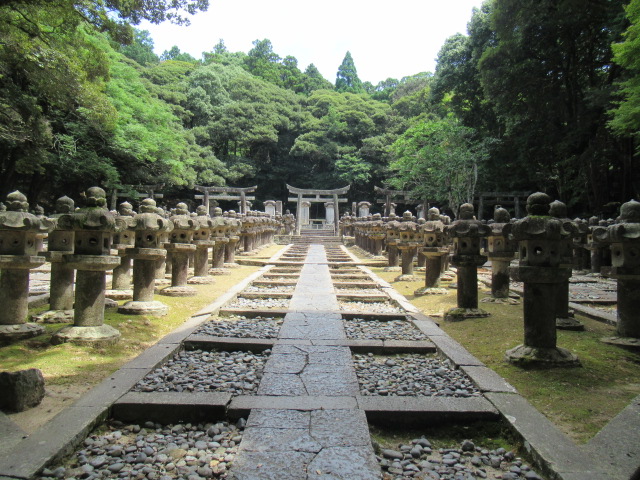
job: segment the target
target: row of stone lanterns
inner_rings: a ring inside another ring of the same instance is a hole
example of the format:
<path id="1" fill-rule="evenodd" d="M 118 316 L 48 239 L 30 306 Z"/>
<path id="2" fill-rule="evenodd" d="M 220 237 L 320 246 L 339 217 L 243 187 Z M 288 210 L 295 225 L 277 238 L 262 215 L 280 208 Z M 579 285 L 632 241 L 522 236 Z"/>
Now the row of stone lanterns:
<path id="1" fill-rule="evenodd" d="M 224 218 L 219 208 L 211 219 L 202 208 L 192 216 L 184 204 L 179 204 L 170 219 L 163 218 L 153 199 L 144 199 L 137 215 L 126 201 L 120 207 L 118 216 L 106 209 L 106 194 L 101 188 L 93 187 L 86 191 L 86 207 L 76 210 L 71 199 L 63 196 L 56 204 L 56 214 L 50 219 L 29 214 L 27 198 L 17 191 L 7 197 L 8 208 L 0 214 L 0 300 L 5 308 L 0 313 L 0 342 L 8 342 L 44 333 L 42 325 L 27 322 L 29 281 L 29 271 L 43 264 L 47 258 L 51 261 L 50 315 L 58 322 L 73 320 L 73 324 L 54 334 L 51 342 L 116 342 L 120 334 L 116 329 L 104 324 L 104 312 L 107 271 L 114 270 L 112 288 L 126 290 L 133 280 L 133 300 L 119 307 L 120 313 L 162 315 L 167 313 L 167 306 L 154 299 L 157 272 L 169 253 L 171 268 L 171 285 L 159 293 L 174 296 L 194 295 L 197 291 L 187 284 L 189 260 L 193 255 L 194 271 L 193 283 L 209 283 L 208 250 L 213 249 L 213 273 L 221 273 L 224 266 L 235 266 L 235 248 L 243 234 L 248 240 L 247 254 L 271 241 L 279 226 L 276 220 L 260 212 L 253 212 L 241 217 L 230 211 Z M 43 240 L 49 234 L 48 252 L 38 256 Z M 243 220 L 248 230 L 241 230 Z"/>

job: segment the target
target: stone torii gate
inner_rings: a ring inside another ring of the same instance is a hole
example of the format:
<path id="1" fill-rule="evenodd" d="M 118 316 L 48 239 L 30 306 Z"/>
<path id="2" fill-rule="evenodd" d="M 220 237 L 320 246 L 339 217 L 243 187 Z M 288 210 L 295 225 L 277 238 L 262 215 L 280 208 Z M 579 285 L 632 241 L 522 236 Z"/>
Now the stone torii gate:
<path id="1" fill-rule="evenodd" d="M 374 191 L 378 194 L 382 195 L 386 198 L 382 199 L 377 199 L 376 203 L 385 205 L 384 212 L 384 217 L 388 217 L 390 214 L 392 200 L 399 199 L 404 201 L 404 203 L 416 202 L 416 200 L 411 197 L 411 192 L 399 190 L 395 190 L 387 189 L 380 187 L 374 186 Z M 425 202 L 423 206 L 423 211 L 426 212 L 428 204 Z"/>
<path id="2" fill-rule="evenodd" d="M 345 187 L 331 190 L 307 189 L 302 189 L 291 186 L 287 184 L 287 188 L 290 194 L 298 195 L 295 197 L 289 197 L 287 201 L 296 203 L 296 223 L 295 234 L 299 236 L 301 227 L 301 215 L 300 207 L 303 201 L 314 203 L 320 203 L 333 202 L 334 208 L 334 231 L 337 236 L 339 225 L 339 203 L 347 203 L 347 198 L 339 198 L 339 196 L 344 195 L 349 191 L 350 185 Z"/>
<path id="3" fill-rule="evenodd" d="M 245 202 L 255 200 L 255 196 L 248 196 L 245 194 L 255 192 L 257 185 L 252 187 L 232 187 L 210 186 L 210 187 L 195 185 L 195 190 L 204 193 L 201 195 L 195 195 L 195 199 L 202 200 L 208 212 L 210 212 L 210 200 L 235 200 L 240 202 L 239 213 L 242 214 L 246 214 L 247 210 Z"/>
<path id="4" fill-rule="evenodd" d="M 122 187 L 130 187 L 138 195 L 138 199 L 150 198 L 155 200 L 163 198 L 163 193 L 156 193 L 166 185 L 162 184 L 157 184 L 155 185 L 125 185 Z M 133 197 L 128 193 L 118 191 L 118 189 L 114 189 L 111 198 L 110 210 L 116 210 L 118 198 L 123 198 L 125 199 Z"/>
<path id="5" fill-rule="evenodd" d="M 521 207 L 520 209 L 521 202 L 526 204 L 526 198 L 533 192 L 481 192 L 477 195 L 478 199 L 478 213 L 477 217 L 479 221 L 483 219 L 483 210 L 485 206 L 485 201 L 493 205 L 509 206 L 513 205 L 515 214 L 515 218 L 521 218 Z M 489 217 L 492 218 L 493 214 L 493 209 Z"/>

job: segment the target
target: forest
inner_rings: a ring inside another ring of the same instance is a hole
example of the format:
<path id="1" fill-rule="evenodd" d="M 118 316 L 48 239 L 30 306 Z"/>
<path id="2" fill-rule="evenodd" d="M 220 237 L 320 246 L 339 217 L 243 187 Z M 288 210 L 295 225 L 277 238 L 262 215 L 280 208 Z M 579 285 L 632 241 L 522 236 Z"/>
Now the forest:
<path id="1" fill-rule="evenodd" d="M 160 0 L 152 2 L 121 0 L 0 0 L 0 199 L 18 188 L 33 202 L 48 207 L 62 194 L 76 198 L 89 186 L 126 189 L 126 185 L 163 183 L 166 198 L 192 198 L 194 185 L 258 186 L 258 199 L 287 200 L 286 183 L 297 187 L 331 189 L 351 184 L 350 200 L 373 200 L 373 185 L 409 190 L 418 198 L 454 212 L 481 191 L 544 191 L 568 204 L 571 214 L 613 216 L 619 204 L 639 195 L 640 187 L 640 0 L 488 0 L 471 14 L 466 33 L 449 37 L 439 51 L 435 72 L 421 72 L 399 79 L 390 78 L 375 85 L 360 80 L 353 56 L 347 51 L 333 83 L 324 78 L 313 64 L 301 67 L 295 57 L 276 53 L 269 39 L 256 39 L 248 52 L 230 52 L 222 39 L 196 59 L 176 46 L 157 57 L 149 32 L 135 28 L 140 21 L 186 23 L 189 15 L 208 9 L 208 0 Z M 399 55 L 420 55 L 420 47 Z"/>

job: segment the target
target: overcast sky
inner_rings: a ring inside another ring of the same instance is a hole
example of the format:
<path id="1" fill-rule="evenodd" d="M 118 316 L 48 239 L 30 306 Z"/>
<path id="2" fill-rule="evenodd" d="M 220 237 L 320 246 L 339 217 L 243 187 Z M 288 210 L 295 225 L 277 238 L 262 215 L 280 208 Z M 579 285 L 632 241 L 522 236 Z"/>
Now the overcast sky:
<path id="1" fill-rule="evenodd" d="M 202 52 L 211 51 L 219 39 L 223 39 L 228 49 L 233 52 L 240 51 L 247 53 L 256 39 L 270 39 L 275 53 L 283 57 L 291 55 L 297 58 L 299 67 L 302 71 L 311 63 L 315 64 L 326 79 L 334 83 L 337 70 L 348 50 L 352 54 L 360 79 L 375 84 L 390 77 L 397 78 L 435 69 L 435 59 L 446 38 L 458 32 L 466 34 L 466 24 L 470 20 L 473 7 L 480 7 L 482 0 L 393 0 L 384 2 L 377 0 L 325 0 L 321 1 L 297 0 L 210 0 L 209 10 L 192 16 L 190 27 L 179 27 L 168 23 L 157 25 L 143 23 L 137 28 L 149 30 L 154 41 L 156 54 L 160 54 L 174 45 L 200 59 Z"/>

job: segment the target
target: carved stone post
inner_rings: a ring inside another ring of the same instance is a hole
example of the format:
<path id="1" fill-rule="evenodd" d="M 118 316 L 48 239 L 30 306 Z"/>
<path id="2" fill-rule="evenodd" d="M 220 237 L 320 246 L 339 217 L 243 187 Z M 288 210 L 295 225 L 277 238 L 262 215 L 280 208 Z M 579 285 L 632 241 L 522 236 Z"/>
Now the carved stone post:
<path id="1" fill-rule="evenodd" d="M 131 204 L 127 202 L 124 202 L 119 205 L 118 212 L 120 217 L 125 223 L 127 227 L 120 231 L 114 234 L 112 248 L 116 249 L 121 260 L 120 265 L 114 268 L 112 279 L 112 289 L 128 292 L 126 298 L 130 298 L 131 293 L 132 269 L 133 259 L 126 254 L 126 249 L 134 246 L 135 238 L 134 232 L 129 228 L 132 219 L 135 214 Z"/>
<path id="2" fill-rule="evenodd" d="M 612 261 L 612 277 L 617 279 L 617 317 L 616 336 L 602 339 L 604 342 L 635 350 L 640 350 L 640 203 L 634 200 L 621 205 L 620 216 L 617 223 L 606 228 L 600 227 L 594 230 L 594 236 L 599 241 L 610 245 Z"/>
<path id="3" fill-rule="evenodd" d="M 445 316 L 445 321 L 460 321 L 469 318 L 476 318 L 489 316 L 488 312 L 478 308 L 477 268 L 487 262 L 487 257 L 480 254 L 480 247 L 481 239 L 489 234 L 489 227 L 474 218 L 474 205 L 466 203 L 459 208 L 459 218 L 446 228 L 446 232 L 453 240 L 453 255 L 451 261 L 457 268 L 457 307 L 448 311 Z"/>
<path id="4" fill-rule="evenodd" d="M 384 226 L 386 237 L 388 260 L 388 265 L 383 271 L 399 271 L 400 269 L 399 264 L 400 260 L 398 252 L 398 243 L 400 236 L 399 228 L 400 224 L 396 219 L 395 213 L 388 218 L 390 219 Z"/>
<path id="5" fill-rule="evenodd" d="M 226 247 L 230 241 L 228 234 L 230 223 L 222 214 L 222 210 L 220 208 L 216 208 L 214 212 L 214 216 L 212 224 L 212 236 L 215 243 L 212 255 L 212 269 L 209 273 L 216 275 L 221 275 L 229 273 L 225 268 Z"/>
<path id="6" fill-rule="evenodd" d="M 565 349 L 557 347 L 556 320 L 556 293 L 560 283 L 567 279 L 569 272 L 561 267 L 560 242 L 571 237 L 570 224 L 565 225 L 558 219 L 549 216 L 550 197 L 546 194 L 538 192 L 528 196 L 527 207 L 528 216 L 508 226 L 507 230 L 518 243 L 520 257 L 518 266 L 510 269 L 513 278 L 524 283 L 523 313 L 524 319 L 524 343 L 506 352 L 506 360 L 514 364 L 524 366 L 532 365 L 545 367 L 566 366 L 580 366 L 577 356 Z"/>
<path id="7" fill-rule="evenodd" d="M 104 323 L 104 307 L 106 284 L 106 271 L 111 270 L 120 263 L 120 257 L 111 255 L 112 234 L 125 226 L 108 211 L 105 191 L 98 187 L 92 187 L 86 191 L 86 207 L 78 212 L 61 216 L 58 220 L 59 229 L 74 230 L 74 253 L 64 255 L 63 258 L 68 267 L 77 269 L 74 309 L 74 325 L 62 329 L 54 334 L 50 340 L 54 344 L 67 342 L 82 343 L 116 343 L 120 337 L 120 331 Z"/>
<path id="8" fill-rule="evenodd" d="M 48 242 L 48 251 L 42 254 L 51 264 L 49 311 L 33 316 L 34 320 L 50 323 L 69 323 L 73 321 L 74 314 L 73 310 L 75 271 L 64 262 L 64 255 L 73 253 L 74 245 L 74 232 L 70 230 L 61 230 L 56 219 L 65 214 L 71 214 L 74 210 L 75 204 L 71 198 L 65 196 L 56 200 L 56 212 L 51 219 L 54 225 L 54 230 L 49 233 Z"/>
<path id="9" fill-rule="evenodd" d="M 176 208 L 175 213 L 170 219 L 173 224 L 173 229 L 170 234 L 169 242 L 166 246 L 167 251 L 171 253 L 171 261 L 172 265 L 171 274 L 171 286 L 162 289 L 159 293 L 163 295 L 184 297 L 197 295 L 197 290 L 193 287 L 187 284 L 189 263 L 189 256 L 196 251 L 196 247 L 192 242 L 194 233 L 199 226 L 199 223 L 189 215 L 188 206 L 184 203 L 179 203 Z"/>
<path id="10" fill-rule="evenodd" d="M 416 296 L 432 294 L 445 294 L 447 290 L 438 288 L 442 271 L 443 257 L 448 255 L 449 249 L 446 243 L 447 239 L 445 232 L 445 225 L 440 219 L 439 210 L 435 207 L 428 210 L 428 219 L 422 227 L 423 241 L 423 246 L 418 253 L 425 257 L 425 286 L 413 292 Z"/>
<path id="11" fill-rule="evenodd" d="M 50 231 L 53 225 L 44 219 L 40 219 L 28 212 L 29 205 L 26 196 L 16 191 L 7 195 L 7 210 L 0 213 L 0 343 L 6 343 L 39 335 L 45 332 L 43 326 L 27 322 L 29 283 L 30 270 L 38 267 L 45 263 L 45 257 L 37 255 L 37 235 Z"/>
<path id="12" fill-rule="evenodd" d="M 515 242 L 511 241 L 505 233 L 504 228 L 510 221 L 510 215 L 507 210 L 497 205 L 494 211 L 494 223 L 488 225 L 490 230 L 487 239 L 487 255 L 492 265 L 491 290 L 492 300 L 502 302 L 509 298 L 509 287 L 510 283 L 509 270 L 509 265 L 515 256 L 517 249 Z"/>
<path id="13" fill-rule="evenodd" d="M 209 284 L 214 283 L 214 279 L 209 276 L 209 248 L 214 248 L 217 243 L 211 238 L 214 227 L 214 222 L 210 217 L 205 206 L 202 205 L 197 208 L 195 220 L 199 227 L 194 231 L 193 243 L 196 247 L 194 258 L 194 276 L 189 279 L 187 283 L 194 284 Z"/>
<path id="14" fill-rule="evenodd" d="M 235 212 L 232 210 L 226 213 L 226 221 L 228 225 L 227 234 L 229 241 L 225 247 L 225 267 L 230 268 L 236 268 L 240 266 L 235 261 L 235 254 L 238 243 L 240 239 L 241 222 L 239 221 Z"/>
<path id="15" fill-rule="evenodd" d="M 170 221 L 157 214 L 156 203 L 153 199 L 146 199 L 141 202 L 140 213 L 133 217 L 131 227 L 135 232 L 135 246 L 127 249 L 125 253 L 134 259 L 133 270 L 133 300 L 123 305 L 117 310 L 121 313 L 130 314 L 162 316 L 167 315 L 168 307 L 159 301 L 154 300 L 155 279 L 158 260 L 166 257 L 163 235 L 171 231 L 173 225 Z"/>
<path id="16" fill-rule="evenodd" d="M 569 310 L 569 280 L 572 274 L 573 256 L 573 238 L 569 237 L 560 241 L 560 248 L 561 262 L 560 267 L 569 271 L 562 277 L 566 276 L 566 280 L 559 284 L 556 294 L 556 327 L 560 329 L 578 331 L 584 330 L 584 325 L 573 317 L 573 315 Z M 558 219 L 564 223 L 573 225 L 573 231 L 577 234 L 578 228 L 573 221 L 567 218 L 567 209 L 565 204 L 556 200 L 550 204 L 549 214 L 553 217 Z"/>
<path id="17" fill-rule="evenodd" d="M 417 228 L 417 224 L 413 222 L 411 212 L 406 211 L 403 215 L 403 219 L 399 226 L 400 238 L 397 245 L 401 253 L 401 275 L 394 280 L 399 281 L 412 281 L 416 279 L 414 275 L 413 260 L 415 256 L 417 249 L 421 244 L 420 234 Z"/>

